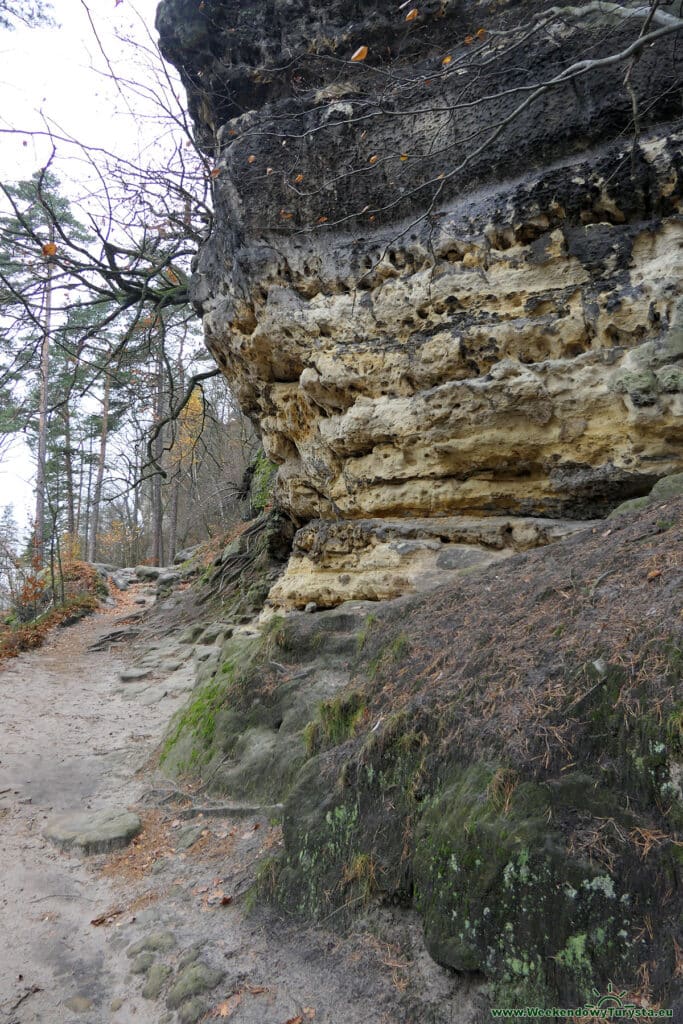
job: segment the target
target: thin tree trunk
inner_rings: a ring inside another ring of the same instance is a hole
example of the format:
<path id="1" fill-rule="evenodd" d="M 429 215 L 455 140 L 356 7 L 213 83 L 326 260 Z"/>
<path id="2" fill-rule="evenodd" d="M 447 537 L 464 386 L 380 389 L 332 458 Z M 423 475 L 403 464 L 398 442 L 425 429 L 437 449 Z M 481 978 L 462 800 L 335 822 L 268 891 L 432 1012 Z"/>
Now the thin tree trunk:
<path id="1" fill-rule="evenodd" d="M 65 401 L 62 414 L 64 423 L 65 445 L 65 468 L 67 515 L 67 532 L 72 539 L 76 536 L 76 522 L 73 465 L 73 455 L 71 433 L 71 424 L 69 402 Z"/>
<path id="2" fill-rule="evenodd" d="M 44 511 L 45 507 L 47 438 L 48 384 L 50 335 L 51 331 L 52 297 L 53 257 L 51 250 L 47 257 L 47 277 L 45 297 L 45 311 L 44 328 L 41 351 L 39 400 L 38 449 L 38 461 L 36 479 L 36 502 L 34 536 L 34 553 L 36 560 L 42 564 L 44 559 L 45 527 Z M 54 245 L 54 225 L 50 222 L 49 235 L 50 246 Z"/>
<path id="3" fill-rule="evenodd" d="M 152 560 L 155 565 L 164 565 L 163 525 L 162 478 L 160 473 L 156 472 L 152 480 Z M 157 387 L 155 417 L 156 423 L 160 422 L 163 416 L 163 359 L 159 352 L 157 368 Z M 164 443 L 162 429 L 154 441 L 154 460 L 159 464 L 163 455 Z"/>
<path id="4" fill-rule="evenodd" d="M 91 531 L 90 518 L 92 487 L 93 457 L 92 459 L 92 443 L 93 439 L 91 434 L 88 440 L 88 445 L 89 449 L 88 456 L 88 471 L 86 492 L 85 499 L 85 510 L 84 517 L 85 521 L 84 528 L 84 548 L 87 554 L 89 547 L 90 529 Z"/>
<path id="5" fill-rule="evenodd" d="M 110 398 L 110 375 L 107 368 L 104 375 L 104 389 L 102 415 L 102 424 L 100 438 L 100 447 L 97 472 L 93 497 L 88 548 L 87 555 L 88 561 L 94 562 L 96 558 L 99 523 L 99 515 L 105 466 L 108 431 L 109 404 Z"/>
<path id="6" fill-rule="evenodd" d="M 178 470 L 171 484 L 171 497 L 169 515 L 168 538 L 168 561 L 172 564 L 176 551 L 180 483 L 180 470 Z"/>

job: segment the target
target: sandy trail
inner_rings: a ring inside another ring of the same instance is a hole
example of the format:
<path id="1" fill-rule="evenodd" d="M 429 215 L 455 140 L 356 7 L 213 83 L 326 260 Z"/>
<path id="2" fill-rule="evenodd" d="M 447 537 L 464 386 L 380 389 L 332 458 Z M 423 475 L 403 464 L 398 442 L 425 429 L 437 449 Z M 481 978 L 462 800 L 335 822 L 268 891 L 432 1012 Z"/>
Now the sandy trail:
<path id="1" fill-rule="evenodd" d="M 390 916 L 381 937 L 362 931 L 344 940 L 326 931 L 281 921 L 264 908 L 245 910 L 244 899 L 259 863 L 281 843 L 280 824 L 264 816 L 182 818 L 191 801 L 166 798 L 172 787 L 147 767 L 171 714 L 184 698 L 177 692 L 150 704 L 174 673 L 190 670 L 191 647 L 181 647 L 171 634 L 92 652 L 88 645 L 116 626 L 137 595 L 135 589 L 119 599 L 119 604 L 67 629 L 57 630 L 44 647 L 5 664 L 0 673 L 0 1024 L 103 1024 L 159 1024 L 229 1018 L 239 1024 L 306 1024 L 403 1024 L 473 1020 L 471 1000 L 461 983 L 432 963 L 416 941 L 414 951 L 406 950 L 406 927 L 401 924 L 402 948 L 398 949 Z M 47 820 L 55 812 L 112 807 L 136 809 L 143 821 L 143 832 L 126 851 L 89 857 L 59 850 L 42 836 Z M 120 683 L 119 672 L 145 660 L 156 668 L 152 677 L 128 688 Z M 99 927 L 90 922 L 109 910 L 111 919 Z"/>
<path id="2" fill-rule="evenodd" d="M 74 1020 L 75 1014 L 64 1003 L 79 996 L 101 1004 L 104 995 L 121 987 L 127 973 L 127 958 L 111 957 L 105 935 L 88 923 L 98 910 L 117 900 L 113 883 L 94 872 L 89 861 L 63 854 L 41 836 L 47 819 L 55 812 L 133 804 L 141 787 L 134 773 L 149 756 L 150 746 L 160 734 L 167 715 L 158 705 L 137 708 L 132 716 L 130 703 L 112 692 L 123 664 L 115 655 L 87 652 L 88 645 L 98 633 L 107 631 L 123 611 L 120 606 L 53 634 L 44 647 L 5 664 L 0 673 L 0 920 L 3 952 L 0 962 L 0 1020 L 27 1022 Z M 139 1022 L 156 1020 L 144 1005 L 129 1008 Z"/>

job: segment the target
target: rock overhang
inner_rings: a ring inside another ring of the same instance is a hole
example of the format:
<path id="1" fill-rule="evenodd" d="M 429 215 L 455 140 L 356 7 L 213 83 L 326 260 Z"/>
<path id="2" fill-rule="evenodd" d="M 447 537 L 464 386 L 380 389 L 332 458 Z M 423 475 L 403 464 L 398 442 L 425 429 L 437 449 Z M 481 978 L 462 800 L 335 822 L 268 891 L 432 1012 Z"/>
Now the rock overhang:
<path id="1" fill-rule="evenodd" d="M 649 95 L 637 142 L 627 131 L 632 109 L 621 64 L 600 69 L 541 96 L 497 134 L 489 126 L 510 115 L 529 84 L 594 51 L 597 34 L 614 52 L 634 38 L 632 20 L 612 13 L 605 22 L 561 16 L 519 48 L 521 27 L 537 15 L 533 4 L 424 4 L 410 24 L 397 12 L 377 13 L 375 5 L 245 4 L 205 3 L 202 33 L 193 42 L 177 21 L 187 4 L 166 0 L 158 14 L 164 52 L 180 66 L 198 128 L 215 148 L 215 226 L 200 255 L 193 286 L 210 349 L 249 415 L 258 423 L 266 452 L 280 467 L 277 498 L 298 521 L 498 515 L 585 518 L 604 515 L 621 500 L 648 492 L 654 481 L 683 466 L 683 307 L 680 295 L 683 234 L 680 217 L 681 131 L 674 123 L 670 85 L 678 71 L 670 38 L 644 52 L 632 68 L 633 88 Z M 358 45 L 369 46 L 365 62 L 348 60 Z"/>

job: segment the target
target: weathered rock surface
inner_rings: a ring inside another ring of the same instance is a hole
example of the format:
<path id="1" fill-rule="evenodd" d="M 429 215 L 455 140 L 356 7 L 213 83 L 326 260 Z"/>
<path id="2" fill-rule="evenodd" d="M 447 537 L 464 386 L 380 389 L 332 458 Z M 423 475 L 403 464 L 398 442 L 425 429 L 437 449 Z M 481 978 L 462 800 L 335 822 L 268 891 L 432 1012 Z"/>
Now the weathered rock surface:
<path id="1" fill-rule="evenodd" d="M 681 111 L 670 87 L 682 76 L 673 33 L 640 53 L 630 76 L 640 104 L 641 136 L 633 144 L 631 99 L 623 84 L 625 63 L 616 62 L 559 85 L 516 112 L 532 86 L 548 80 L 581 58 L 618 52 L 634 41 L 644 22 L 631 9 L 607 4 L 542 12 L 531 2 L 426 2 L 407 25 L 405 10 L 379 9 L 370 2 L 278 5 L 262 0 L 236 4 L 164 0 L 157 15 L 163 51 L 181 70 L 199 133 L 216 154 L 214 228 L 201 253 L 194 281 L 194 298 L 203 315 L 208 346 L 261 431 L 266 453 L 279 464 L 278 498 L 301 521 L 495 514 L 583 518 L 603 515 L 621 501 L 647 493 L 658 479 L 683 467 L 683 318 L 680 201 L 681 136 L 674 123 Z M 349 58 L 360 45 L 368 46 L 367 60 L 353 64 Z M 661 11 L 652 27 L 664 28 L 673 16 Z M 548 20 L 544 30 L 527 31 L 541 13 Z"/>
<path id="2" fill-rule="evenodd" d="M 532 518 L 490 516 L 485 518 L 454 516 L 449 517 L 332 521 L 313 521 L 298 531 L 295 537 L 292 555 L 283 574 L 269 591 L 268 605 L 277 609 L 304 609 L 311 601 L 319 608 L 334 607 L 342 601 L 366 599 L 387 600 L 405 593 L 426 591 L 444 582 L 451 576 L 466 574 L 523 550 L 544 545 L 592 525 L 573 521 Z"/>

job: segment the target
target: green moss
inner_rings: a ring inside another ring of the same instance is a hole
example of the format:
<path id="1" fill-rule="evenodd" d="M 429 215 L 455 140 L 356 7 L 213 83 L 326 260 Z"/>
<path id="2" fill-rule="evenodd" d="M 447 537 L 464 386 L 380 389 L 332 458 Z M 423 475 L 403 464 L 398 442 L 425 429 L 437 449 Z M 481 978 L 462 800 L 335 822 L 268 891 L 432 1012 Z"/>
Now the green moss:
<path id="1" fill-rule="evenodd" d="M 274 481 L 277 470 L 276 465 L 268 460 L 263 449 L 259 449 L 254 461 L 254 471 L 251 484 L 251 503 L 254 510 L 260 512 L 272 501 Z"/>
<path id="2" fill-rule="evenodd" d="M 367 905 L 377 893 L 377 883 L 374 858 L 368 853 L 356 853 L 343 868 L 341 882 L 343 887 L 353 893 L 359 902 Z"/>
<path id="3" fill-rule="evenodd" d="M 220 681 L 213 680 L 204 686 L 174 721 L 172 730 L 164 742 L 160 759 L 163 764 L 183 734 L 189 734 L 195 742 L 190 757 L 191 763 L 196 764 L 211 745 L 214 736 L 216 721 L 216 712 L 225 697 L 225 685 Z"/>
<path id="4" fill-rule="evenodd" d="M 373 626 L 377 621 L 377 617 L 374 613 L 370 613 L 366 618 L 363 627 L 356 636 L 356 650 L 359 655 L 362 652 L 368 639 L 369 634 Z"/>
<path id="5" fill-rule="evenodd" d="M 422 912 L 428 949 L 437 960 L 458 970 L 482 970 L 494 981 L 498 995 L 504 989 L 515 994 L 518 1005 L 528 1004 L 544 990 L 555 991 L 568 1000 L 583 999 L 587 982 L 609 978 L 616 962 L 635 972 L 638 960 L 627 941 L 632 925 L 614 878 L 569 855 L 563 836 L 550 825 L 554 805 L 550 788 L 538 783 L 520 781 L 502 803 L 495 785 L 496 771 L 482 764 L 456 771 L 450 784 L 431 802 L 418 827 L 413 867 L 418 907 Z"/>
<path id="6" fill-rule="evenodd" d="M 679 704 L 669 714 L 666 721 L 666 738 L 673 754 L 678 756 L 683 755 L 683 704 Z"/>
<path id="7" fill-rule="evenodd" d="M 355 691 L 321 703 L 319 709 L 320 727 L 325 740 L 334 745 L 342 743 L 354 735 L 357 727 L 364 717 L 366 707 L 364 695 L 358 691 Z"/>
<path id="8" fill-rule="evenodd" d="M 308 757 L 310 757 L 320 749 L 320 723 L 316 721 L 309 721 L 305 727 L 303 733 L 304 746 Z"/>

